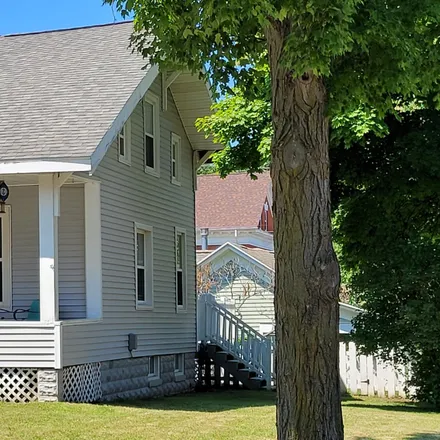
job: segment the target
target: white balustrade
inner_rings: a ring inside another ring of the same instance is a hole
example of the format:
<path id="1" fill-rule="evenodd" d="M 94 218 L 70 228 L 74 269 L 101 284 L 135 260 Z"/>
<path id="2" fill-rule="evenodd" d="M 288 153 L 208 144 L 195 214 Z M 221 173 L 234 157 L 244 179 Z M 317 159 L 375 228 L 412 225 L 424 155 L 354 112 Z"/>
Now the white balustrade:
<path id="1" fill-rule="evenodd" d="M 214 343 L 233 356 L 237 359 L 242 361 L 246 366 L 257 373 L 266 380 L 267 388 L 271 388 L 272 374 L 272 339 L 266 337 L 248 325 L 224 307 L 216 302 L 214 296 L 210 294 L 204 294 L 199 297 L 198 304 L 198 338 L 200 342 L 210 343 Z"/>

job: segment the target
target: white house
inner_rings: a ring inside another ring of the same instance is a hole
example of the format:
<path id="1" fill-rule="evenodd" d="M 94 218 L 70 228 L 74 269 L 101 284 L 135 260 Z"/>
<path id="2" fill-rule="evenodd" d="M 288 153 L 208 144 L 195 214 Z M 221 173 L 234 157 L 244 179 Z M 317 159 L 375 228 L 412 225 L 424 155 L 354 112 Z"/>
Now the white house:
<path id="1" fill-rule="evenodd" d="M 0 197 L 6 202 L 0 204 L 1 251 L 0 256 L 0 399 L 13 401 L 42 400 L 93 401 L 130 397 L 143 397 L 183 391 L 193 387 L 196 344 L 195 241 L 195 172 L 209 152 L 219 148 L 195 130 L 194 120 L 210 113 L 210 95 L 203 80 L 184 72 L 161 72 L 128 48 L 132 24 L 127 23 L 0 37 Z"/>
<path id="2" fill-rule="evenodd" d="M 214 250 L 197 250 L 198 269 L 199 273 L 198 280 L 198 287 L 199 293 L 210 293 L 214 295 L 218 303 L 225 306 L 240 319 L 263 335 L 273 332 L 275 323 L 273 289 L 275 264 L 273 251 L 227 243 Z M 349 304 L 340 303 L 340 320 L 339 327 L 341 335 L 349 333 L 352 329 L 351 321 L 361 310 Z"/>

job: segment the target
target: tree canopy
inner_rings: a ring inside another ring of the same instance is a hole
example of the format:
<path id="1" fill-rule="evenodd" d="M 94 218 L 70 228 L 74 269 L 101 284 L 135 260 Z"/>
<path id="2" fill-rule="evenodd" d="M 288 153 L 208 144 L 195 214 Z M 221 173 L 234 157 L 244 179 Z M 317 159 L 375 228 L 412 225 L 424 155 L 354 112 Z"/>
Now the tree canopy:
<path id="1" fill-rule="evenodd" d="M 329 116 L 348 115 L 355 111 L 374 112 L 380 117 L 394 110 L 396 97 L 406 100 L 432 93 L 437 100 L 439 91 L 440 65 L 439 37 L 440 5 L 436 0 L 419 0 L 416 5 L 411 0 L 303 0 L 104 0 L 116 5 L 123 15 L 134 13 L 133 46 L 163 69 L 187 69 L 195 73 L 203 71 L 214 92 L 227 93 L 232 85 L 239 86 L 244 95 L 254 95 L 264 89 L 269 73 L 270 83 L 267 89 L 271 98 L 272 137 L 270 150 L 273 199 L 276 279 L 275 284 L 275 311 L 277 334 L 277 376 L 284 379 L 277 382 L 277 426 L 279 440 L 343 440 L 343 431 L 338 370 L 338 316 L 339 270 L 331 239 L 329 167 Z M 257 134 L 248 142 L 264 150 L 263 138 Z M 245 135 L 238 133 L 244 155 Z M 249 158 L 255 161 L 255 151 Z"/>
<path id="2" fill-rule="evenodd" d="M 207 0 L 188 1 L 122 0 L 105 0 L 115 4 L 124 17 L 134 12 L 135 33 L 132 42 L 147 59 L 171 69 L 184 68 L 196 72 L 204 70 L 216 90 L 228 91 L 231 82 L 244 85 L 248 92 L 266 79 L 268 46 L 265 31 L 275 23 L 284 23 L 288 26 L 281 61 L 296 77 L 308 72 L 325 77 L 331 112 L 356 110 L 360 103 L 383 113 L 393 108 L 393 96 L 425 95 L 434 92 L 438 94 L 440 73 L 439 27 L 440 5 L 434 0 L 417 0 L 417 7 L 412 0 L 313 0 L 299 2 L 288 0 L 235 0 L 229 1 Z"/>
<path id="3" fill-rule="evenodd" d="M 399 119 L 388 118 L 389 135 L 382 138 L 369 134 L 364 145 L 355 144 L 347 151 L 335 148 L 333 158 L 334 180 L 336 239 L 340 247 L 340 261 L 343 269 L 349 274 L 353 299 L 366 310 L 355 321 L 355 340 L 368 353 L 378 353 L 385 360 L 411 366 L 412 374 L 409 384 L 415 387 L 415 397 L 440 407 L 440 190 L 440 111 L 419 110 L 401 115 Z"/>

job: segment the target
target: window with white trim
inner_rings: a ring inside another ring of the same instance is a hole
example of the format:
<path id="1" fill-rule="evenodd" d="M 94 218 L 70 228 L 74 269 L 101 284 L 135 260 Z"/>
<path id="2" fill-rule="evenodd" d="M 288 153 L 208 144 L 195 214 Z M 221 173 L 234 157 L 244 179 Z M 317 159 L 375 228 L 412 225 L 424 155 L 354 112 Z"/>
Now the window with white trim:
<path id="1" fill-rule="evenodd" d="M 184 374 L 184 354 L 175 354 L 174 359 L 174 373 L 177 374 Z"/>
<path id="2" fill-rule="evenodd" d="M 143 101 L 144 127 L 144 158 L 145 172 L 158 176 L 159 176 L 160 160 L 160 128 L 159 99 L 154 95 L 147 93 Z"/>
<path id="3" fill-rule="evenodd" d="M 11 261 L 11 234 L 10 207 L 6 206 L 5 213 L 0 213 L 0 307 L 6 308 L 10 308 L 12 301 L 12 284 Z"/>
<path id="4" fill-rule="evenodd" d="M 171 133 L 171 182 L 175 184 L 180 185 L 181 177 L 181 137 L 174 133 Z"/>
<path id="5" fill-rule="evenodd" d="M 187 301 L 186 294 L 186 271 L 187 267 L 186 260 L 186 234 L 185 230 L 176 228 L 175 238 L 176 248 L 176 304 L 177 310 L 185 310 Z"/>
<path id="6" fill-rule="evenodd" d="M 148 377 L 151 378 L 156 378 L 160 377 L 160 360 L 159 356 L 150 356 L 149 361 L 149 370 Z"/>
<path id="7" fill-rule="evenodd" d="M 118 134 L 117 138 L 118 158 L 120 162 L 131 166 L 131 123 L 130 119 L 128 119 Z"/>
<path id="8" fill-rule="evenodd" d="M 136 305 L 138 309 L 153 308 L 153 240 L 152 236 L 153 232 L 153 227 L 136 224 L 135 230 L 136 268 Z"/>

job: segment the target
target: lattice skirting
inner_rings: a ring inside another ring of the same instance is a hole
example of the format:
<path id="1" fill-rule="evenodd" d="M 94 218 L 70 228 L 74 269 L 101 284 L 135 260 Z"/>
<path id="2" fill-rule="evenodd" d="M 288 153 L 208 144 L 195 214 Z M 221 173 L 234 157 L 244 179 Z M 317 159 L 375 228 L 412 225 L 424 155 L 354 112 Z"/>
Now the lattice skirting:
<path id="1" fill-rule="evenodd" d="M 11 402 L 26 402 L 38 400 L 38 379 L 37 370 L 20 368 L 0 368 L 0 401 Z"/>
<path id="2" fill-rule="evenodd" d="M 100 363 L 90 363 L 64 368 L 63 373 L 63 397 L 65 402 L 90 403 L 95 402 L 101 399 L 102 395 L 101 380 L 101 367 Z"/>

